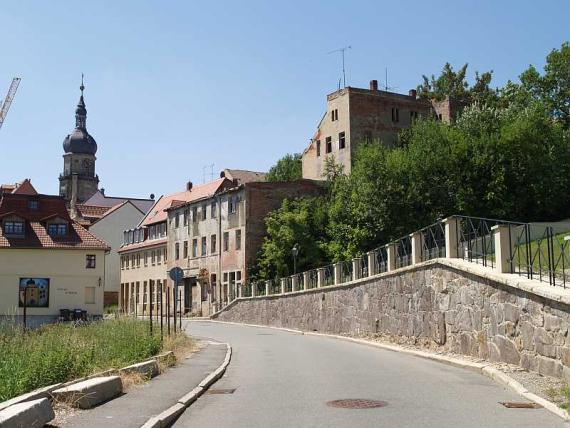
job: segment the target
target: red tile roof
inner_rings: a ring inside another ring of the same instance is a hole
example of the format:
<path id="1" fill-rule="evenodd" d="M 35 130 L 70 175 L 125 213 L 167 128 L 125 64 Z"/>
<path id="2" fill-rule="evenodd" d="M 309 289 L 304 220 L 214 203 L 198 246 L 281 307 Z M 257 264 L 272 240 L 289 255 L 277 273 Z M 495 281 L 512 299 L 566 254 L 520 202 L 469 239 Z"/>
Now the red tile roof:
<path id="1" fill-rule="evenodd" d="M 98 219 L 102 217 L 106 212 L 110 210 L 110 207 L 106 207 L 96 206 L 91 205 L 77 204 L 76 208 L 81 217 L 88 219 Z"/>
<path id="2" fill-rule="evenodd" d="M 145 226 L 165 221 L 167 218 L 167 214 L 164 210 L 175 206 L 213 196 L 217 191 L 225 185 L 231 185 L 231 181 L 225 178 L 219 178 L 208 183 L 192 187 L 191 191 L 186 191 L 163 196 L 157 200 L 155 204 L 150 210 L 141 223 L 141 226 Z"/>
<path id="3" fill-rule="evenodd" d="M 63 198 L 59 196 L 15 194 L 4 194 L 0 200 L 0 218 L 11 215 L 19 217 L 25 220 L 25 234 L 23 238 L 5 236 L 1 227 L 0 230 L 0 248 L 51 248 L 72 249 L 76 248 L 87 249 L 110 249 L 106 243 L 93 235 L 77 222 L 73 221 L 70 217 Z M 60 237 L 52 237 L 47 234 L 45 219 L 58 217 L 68 222 L 69 226 L 68 235 Z M 39 205 L 37 210 L 30 209 L 28 204 L 29 200 L 37 200 Z"/>

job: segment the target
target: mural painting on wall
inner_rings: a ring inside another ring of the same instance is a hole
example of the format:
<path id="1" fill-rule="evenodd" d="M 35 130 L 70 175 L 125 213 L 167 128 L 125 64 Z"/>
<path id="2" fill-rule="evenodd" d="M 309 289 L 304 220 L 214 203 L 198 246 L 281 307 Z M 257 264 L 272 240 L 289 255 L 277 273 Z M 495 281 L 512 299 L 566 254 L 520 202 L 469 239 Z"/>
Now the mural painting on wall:
<path id="1" fill-rule="evenodd" d="M 49 278 L 20 278 L 19 287 L 19 307 L 24 307 L 24 296 L 26 296 L 26 307 L 49 307 L 49 288 L 50 282 Z"/>

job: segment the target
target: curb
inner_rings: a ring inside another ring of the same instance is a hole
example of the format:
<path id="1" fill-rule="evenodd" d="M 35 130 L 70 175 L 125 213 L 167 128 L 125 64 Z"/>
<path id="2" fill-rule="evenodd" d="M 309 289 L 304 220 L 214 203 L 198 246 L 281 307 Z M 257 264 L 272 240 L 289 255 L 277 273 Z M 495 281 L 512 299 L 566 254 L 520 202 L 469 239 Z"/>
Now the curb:
<path id="1" fill-rule="evenodd" d="M 219 367 L 204 378 L 199 384 L 199 385 L 183 396 L 173 405 L 158 415 L 152 417 L 140 428 L 162 428 L 167 427 L 171 424 L 216 381 L 223 376 L 224 373 L 231 360 L 232 349 L 230 344 L 226 342 L 227 351 L 223 362 Z"/>
<path id="2" fill-rule="evenodd" d="M 363 339 L 324 333 L 311 332 L 287 328 L 254 324 L 212 320 L 208 322 L 260 328 L 266 328 L 280 330 L 302 335 L 319 336 L 342 340 L 383 349 L 395 352 L 399 352 L 470 370 L 477 372 L 487 377 L 524 398 L 530 401 L 540 405 L 547 410 L 566 421 L 570 421 L 570 416 L 567 411 L 559 407 L 554 403 L 539 396 L 529 391 L 520 383 L 503 372 L 493 367 L 489 364 L 469 361 L 419 350 L 409 349 L 398 345 L 375 342 Z"/>

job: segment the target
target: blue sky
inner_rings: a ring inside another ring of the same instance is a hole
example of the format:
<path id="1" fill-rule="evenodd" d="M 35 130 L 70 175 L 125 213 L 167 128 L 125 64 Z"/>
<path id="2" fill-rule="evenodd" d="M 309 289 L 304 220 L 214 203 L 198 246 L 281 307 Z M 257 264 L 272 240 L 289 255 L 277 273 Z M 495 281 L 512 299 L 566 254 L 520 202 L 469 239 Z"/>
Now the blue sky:
<path id="1" fill-rule="evenodd" d="M 31 1 L 3 2 L 0 12 L 2 44 L 0 75 L 0 97 L 4 97 L 13 76 L 22 76 L 22 83 L 0 134 L 0 182 L 7 183 L 29 177 L 40 192 L 58 194 L 58 174 L 63 170 L 62 140 L 74 128 L 74 111 L 79 95 L 80 74 L 85 73 L 88 129 L 98 143 L 96 170 L 108 195 L 142 196 L 180 191 L 188 179 L 201 184 L 204 166 L 214 163 L 215 176 L 225 167 L 266 171 L 278 158 L 289 152 L 302 152 L 325 109 L 325 95 L 335 90 L 341 75 L 339 55 L 326 53 L 347 44 L 353 47 L 347 53 L 347 85 L 366 88 L 370 79 L 384 80 L 384 69 L 388 67 L 388 85 L 403 93 L 420 83 L 422 74 L 437 74 L 447 60 L 457 67 L 468 61 L 470 78 L 476 70 L 494 70 L 495 86 L 516 78 L 530 63 L 542 67 L 547 53 L 569 38 L 570 1 L 449 1 L 294 1 L 55 1 Z"/>

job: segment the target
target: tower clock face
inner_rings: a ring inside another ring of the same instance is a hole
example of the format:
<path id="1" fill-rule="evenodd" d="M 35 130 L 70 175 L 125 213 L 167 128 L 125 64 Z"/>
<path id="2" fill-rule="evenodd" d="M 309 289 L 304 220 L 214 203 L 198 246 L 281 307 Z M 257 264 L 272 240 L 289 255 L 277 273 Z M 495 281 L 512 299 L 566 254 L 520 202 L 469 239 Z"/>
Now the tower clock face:
<path id="1" fill-rule="evenodd" d="M 84 170 L 89 172 L 91 174 L 94 168 L 94 163 L 93 161 L 88 159 L 84 159 L 82 162 L 82 166 L 84 169 Z"/>

